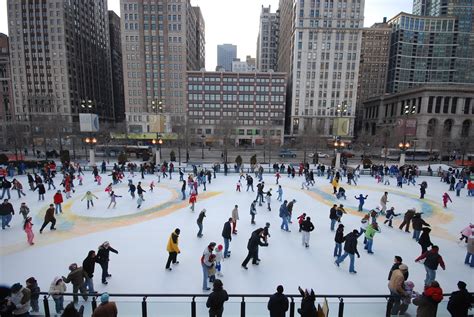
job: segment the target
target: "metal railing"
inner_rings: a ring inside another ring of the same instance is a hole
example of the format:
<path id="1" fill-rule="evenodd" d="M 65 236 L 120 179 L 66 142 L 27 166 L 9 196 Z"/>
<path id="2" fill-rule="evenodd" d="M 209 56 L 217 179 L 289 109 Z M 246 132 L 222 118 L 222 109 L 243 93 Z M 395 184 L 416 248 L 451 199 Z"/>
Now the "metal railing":
<path id="1" fill-rule="evenodd" d="M 197 303 L 196 299 L 203 298 L 207 298 L 210 294 L 121 294 L 109 293 L 110 300 L 115 301 L 120 305 L 120 299 L 135 299 L 134 304 L 136 303 L 136 311 L 134 306 L 131 316 L 154 317 L 162 314 L 156 312 L 152 313 L 148 310 L 149 299 L 167 299 L 180 300 L 178 305 L 189 305 L 189 314 L 176 313 L 176 316 L 185 316 L 198 317 Z M 336 299 L 336 305 L 334 305 L 330 315 L 341 317 L 345 316 L 345 305 L 347 299 L 360 300 L 373 300 L 373 302 L 369 303 L 363 301 L 358 303 L 373 306 L 377 304 L 386 306 L 384 307 L 385 316 L 390 316 L 390 310 L 389 299 L 393 296 L 389 295 L 315 295 L 316 299 Z M 260 299 L 260 303 L 266 308 L 267 301 L 262 301 L 262 299 L 268 299 L 272 294 L 229 294 L 230 299 L 235 298 L 240 299 L 239 317 L 253 316 L 247 309 L 247 304 L 252 299 Z M 297 316 L 296 300 L 303 298 L 300 294 L 286 294 L 289 300 L 289 308 L 286 316 L 293 317 Z M 49 317 L 54 316 L 51 311 L 49 298 L 51 294 L 44 292 L 39 293 L 43 298 L 44 317 Z M 92 299 L 90 302 L 90 312 L 93 312 L 98 306 L 97 299 L 101 297 L 101 293 L 88 294 Z M 63 295 L 68 297 L 77 296 L 81 296 L 81 294 L 64 293 Z M 349 309 L 346 316 L 352 316 L 355 314 Z M 446 300 L 452 294 L 444 294 Z M 80 303 L 86 305 L 88 301 Z M 473 292 L 470 296 L 474 296 Z M 203 316 L 202 312 L 199 316 Z"/>

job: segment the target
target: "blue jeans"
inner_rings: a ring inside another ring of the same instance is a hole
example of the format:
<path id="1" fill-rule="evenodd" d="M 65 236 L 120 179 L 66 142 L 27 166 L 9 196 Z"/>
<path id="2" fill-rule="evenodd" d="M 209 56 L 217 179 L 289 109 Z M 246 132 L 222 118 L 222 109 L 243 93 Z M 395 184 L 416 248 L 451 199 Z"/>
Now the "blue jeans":
<path id="1" fill-rule="evenodd" d="M 61 204 L 55 204 L 55 213 L 57 214 L 62 213 L 62 208 Z"/>
<path id="2" fill-rule="evenodd" d="M 12 218 L 12 216 L 13 215 L 10 214 L 2 216 L 2 229 L 5 229 L 6 226 L 9 226 L 9 224 Z"/>
<path id="3" fill-rule="evenodd" d="M 400 306 L 401 296 L 397 293 L 390 290 L 390 295 L 394 296 L 390 299 L 390 300 L 392 304 L 391 314 L 394 315 L 398 315 L 398 314 L 400 310 Z"/>
<path id="4" fill-rule="evenodd" d="M 6 192 L 9 200 L 11 198 L 10 193 L 10 189 L 8 188 L 3 188 L 1 197 L 0 198 L 1 199 L 3 199 L 5 194 Z"/>
<path id="5" fill-rule="evenodd" d="M 354 254 L 349 254 L 351 253 L 344 252 L 344 254 L 337 259 L 336 262 L 338 264 L 339 264 L 344 261 L 347 256 L 351 257 L 350 258 L 349 272 L 355 272 L 354 265 L 355 259 Z"/>
<path id="6" fill-rule="evenodd" d="M 87 278 L 86 276 L 85 280 L 84 287 L 85 288 L 87 289 L 89 293 L 94 293 L 94 289 L 93 280 L 92 278 Z"/>
<path id="7" fill-rule="evenodd" d="M 224 238 L 224 257 L 226 257 L 230 256 L 229 249 L 229 245 L 230 239 L 228 239 Z"/>
<path id="8" fill-rule="evenodd" d="M 182 190 L 182 200 L 185 200 L 186 198 L 185 190 Z"/>
<path id="9" fill-rule="evenodd" d="M 470 265 L 470 267 L 474 267 L 474 254 L 472 253 L 467 252 L 464 263 Z"/>
<path id="10" fill-rule="evenodd" d="M 420 230 L 414 230 L 412 238 L 416 240 L 418 242 L 421 232 Z"/>
<path id="11" fill-rule="evenodd" d="M 202 287 L 204 291 L 205 290 L 208 288 L 208 284 L 207 284 L 209 276 L 208 273 L 208 267 L 203 263 L 201 263 L 203 272 L 203 283 Z"/>
<path id="12" fill-rule="evenodd" d="M 64 304 L 63 306 L 64 301 L 64 297 L 62 296 L 58 298 L 54 298 L 56 313 L 60 313 L 63 309 L 64 311 Z"/>
<path id="13" fill-rule="evenodd" d="M 429 268 L 425 265 L 426 274 L 425 285 L 429 285 L 435 280 L 436 276 L 436 270 L 433 270 Z"/>
<path id="14" fill-rule="evenodd" d="M 373 239 L 367 239 L 367 243 L 365 248 L 366 248 L 369 253 L 372 253 Z"/>
<path id="15" fill-rule="evenodd" d="M 363 205 L 365 204 L 359 204 L 358 209 L 358 211 L 363 211 Z"/>
<path id="16" fill-rule="evenodd" d="M 288 217 L 284 217 L 286 216 L 282 217 L 281 216 L 282 220 L 281 229 L 288 231 L 289 231 L 288 224 Z"/>
<path id="17" fill-rule="evenodd" d="M 197 224 L 199 228 L 199 230 L 197 234 L 198 237 L 202 235 L 203 225 L 202 223 L 197 223 Z"/>
<path id="18" fill-rule="evenodd" d="M 339 257 L 341 256 L 342 248 L 342 244 L 336 242 L 334 250 L 334 257 Z"/>
<path id="19" fill-rule="evenodd" d="M 337 221 L 336 219 L 331 219 L 331 226 L 330 227 L 331 231 L 334 231 L 334 228 Z"/>
<path id="20" fill-rule="evenodd" d="M 282 193 L 279 193 L 277 199 L 278 201 L 282 201 Z"/>

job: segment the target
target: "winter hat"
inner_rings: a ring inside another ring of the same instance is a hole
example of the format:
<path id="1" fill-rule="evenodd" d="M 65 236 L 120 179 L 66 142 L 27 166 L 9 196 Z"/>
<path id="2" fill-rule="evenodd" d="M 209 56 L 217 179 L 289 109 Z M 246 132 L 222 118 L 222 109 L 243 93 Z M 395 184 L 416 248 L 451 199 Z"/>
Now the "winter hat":
<path id="1" fill-rule="evenodd" d="M 103 293 L 100 298 L 101 302 L 101 303 L 105 303 L 109 302 L 109 294 L 107 293 Z"/>
<path id="2" fill-rule="evenodd" d="M 401 264 L 399 267 L 400 270 L 403 271 L 408 271 L 408 266 L 404 264 Z"/>
<path id="3" fill-rule="evenodd" d="M 110 245 L 109 241 L 105 241 L 102 245 L 105 247 L 109 247 Z"/>
<path id="4" fill-rule="evenodd" d="M 72 263 L 69 267 L 69 270 L 72 271 L 76 269 L 78 268 L 76 267 L 78 267 L 76 263 Z"/>
<path id="5" fill-rule="evenodd" d="M 178 228 L 176 228 L 174 232 L 175 234 L 179 235 L 180 233 L 180 229 Z"/>
<path id="6" fill-rule="evenodd" d="M 217 247 L 218 250 L 221 251 L 222 251 L 223 247 L 220 243 Z"/>
<path id="7" fill-rule="evenodd" d="M 411 281 L 406 281 L 404 284 L 405 290 L 413 290 L 415 286 L 413 282 Z"/>
<path id="8" fill-rule="evenodd" d="M 201 213 L 202 211 L 204 214 L 207 210 L 206 209 L 202 209 Z"/>
<path id="9" fill-rule="evenodd" d="M 216 243 L 214 242 L 210 242 L 212 243 L 209 243 L 208 247 L 210 247 L 214 248 L 216 245 Z"/>
<path id="10" fill-rule="evenodd" d="M 20 291 L 22 287 L 23 286 L 19 283 L 16 283 L 12 285 L 10 289 L 12 293 L 16 293 Z"/>
<path id="11" fill-rule="evenodd" d="M 460 280 L 457 284 L 457 285 L 459 289 L 464 289 L 462 290 L 466 289 L 467 284 L 465 282 L 461 281 Z"/>

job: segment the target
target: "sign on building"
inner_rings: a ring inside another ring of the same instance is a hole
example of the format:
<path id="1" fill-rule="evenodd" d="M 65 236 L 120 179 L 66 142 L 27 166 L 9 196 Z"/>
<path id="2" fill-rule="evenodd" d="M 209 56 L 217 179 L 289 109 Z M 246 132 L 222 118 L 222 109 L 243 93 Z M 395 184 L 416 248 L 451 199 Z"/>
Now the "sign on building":
<path id="1" fill-rule="evenodd" d="M 338 136 L 346 136 L 350 135 L 350 119 L 348 118 L 335 118 L 334 120 L 333 131 L 333 135 Z"/>
<path id="2" fill-rule="evenodd" d="M 82 114 L 79 114 L 80 127 L 80 131 L 83 132 L 98 132 L 99 130 L 99 118 L 97 114 L 84 113 L 80 113 Z"/>

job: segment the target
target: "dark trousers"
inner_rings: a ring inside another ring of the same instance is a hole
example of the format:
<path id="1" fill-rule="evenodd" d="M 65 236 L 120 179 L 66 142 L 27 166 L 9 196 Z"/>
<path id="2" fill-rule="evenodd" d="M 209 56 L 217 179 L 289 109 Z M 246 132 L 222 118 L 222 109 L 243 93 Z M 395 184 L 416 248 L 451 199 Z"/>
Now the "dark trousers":
<path id="1" fill-rule="evenodd" d="M 404 220 L 399 227 L 399 228 L 401 231 L 406 224 L 406 226 L 405 231 L 408 232 L 409 232 L 409 230 L 411 219 L 406 221 Z"/>
<path id="2" fill-rule="evenodd" d="M 169 268 L 171 263 L 176 263 L 177 256 L 177 252 L 169 252 L 169 256 L 166 264 L 166 268 Z"/>
<path id="3" fill-rule="evenodd" d="M 242 266 L 246 266 L 250 260 L 251 258 L 252 260 L 252 264 L 257 264 L 258 253 L 258 249 L 254 250 L 249 250 L 248 254 L 244 261 L 243 260 Z"/>
<path id="4" fill-rule="evenodd" d="M 209 317 L 221 317 L 223 313 L 224 309 L 223 307 L 219 309 L 211 308 L 209 310 Z"/>
<path id="5" fill-rule="evenodd" d="M 102 282 L 106 282 L 106 278 L 108 277 L 108 260 L 107 262 L 101 263 L 100 264 L 100 265 L 102 269 Z"/>
<path id="6" fill-rule="evenodd" d="M 79 285 L 81 286 L 73 285 L 73 294 L 77 294 L 79 290 L 84 300 L 87 301 L 88 297 L 87 295 L 87 291 L 83 284 Z M 78 297 L 79 296 L 75 295 L 73 297 L 74 302 L 78 302 Z"/>
<path id="7" fill-rule="evenodd" d="M 54 227 L 56 223 L 56 219 L 53 219 L 50 221 L 45 221 L 40 229 L 41 232 L 51 221 L 51 226 L 50 229 L 54 229 Z"/>

